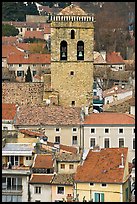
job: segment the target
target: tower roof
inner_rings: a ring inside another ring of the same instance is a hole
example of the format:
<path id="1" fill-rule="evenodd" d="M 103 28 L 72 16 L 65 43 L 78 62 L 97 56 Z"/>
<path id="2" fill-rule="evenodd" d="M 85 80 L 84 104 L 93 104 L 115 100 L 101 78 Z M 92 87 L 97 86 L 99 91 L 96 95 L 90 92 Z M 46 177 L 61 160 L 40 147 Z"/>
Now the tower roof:
<path id="1" fill-rule="evenodd" d="M 89 15 L 87 13 L 78 6 L 73 4 L 71 4 L 71 5 L 66 7 L 60 11 L 58 15 L 78 15 L 76 16 L 83 15 Z"/>

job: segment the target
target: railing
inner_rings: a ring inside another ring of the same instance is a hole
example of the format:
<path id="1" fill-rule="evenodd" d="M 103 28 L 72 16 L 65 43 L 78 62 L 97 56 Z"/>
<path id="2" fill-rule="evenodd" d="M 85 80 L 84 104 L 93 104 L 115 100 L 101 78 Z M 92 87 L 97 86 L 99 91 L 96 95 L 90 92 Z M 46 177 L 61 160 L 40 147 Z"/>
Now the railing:
<path id="1" fill-rule="evenodd" d="M 5 191 L 22 191 L 22 185 L 16 185 L 8 186 L 3 184 L 2 186 L 2 190 Z"/>

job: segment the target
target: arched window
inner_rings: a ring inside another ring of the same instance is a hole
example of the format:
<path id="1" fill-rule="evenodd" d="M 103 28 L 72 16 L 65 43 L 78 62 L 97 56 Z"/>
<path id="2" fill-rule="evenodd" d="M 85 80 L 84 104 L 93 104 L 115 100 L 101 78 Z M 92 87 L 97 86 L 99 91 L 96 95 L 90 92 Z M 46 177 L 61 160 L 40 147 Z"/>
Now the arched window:
<path id="1" fill-rule="evenodd" d="M 82 41 L 78 41 L 77 46 L 77 60 L 84 60 L 84 42 Z"/>
<path id="2" fill-rule="evenodd" d="M 75 39 L 75 31 L 73 30 L 71 30 L 71 39 Z"/>
<path id="3" fill-rule="evenodd" d="M 67 42 L 66 41 L 62 41 L 60 45 L 60 60 L 67 60 Z"/>

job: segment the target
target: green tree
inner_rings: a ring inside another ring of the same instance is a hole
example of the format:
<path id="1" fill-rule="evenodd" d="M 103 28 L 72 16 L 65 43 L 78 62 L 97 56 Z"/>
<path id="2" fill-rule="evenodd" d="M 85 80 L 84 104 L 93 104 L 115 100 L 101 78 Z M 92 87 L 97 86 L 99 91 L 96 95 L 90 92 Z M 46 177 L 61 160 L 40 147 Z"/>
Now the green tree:
<path id="1" fill-rule="evenodd" d="M 2 24 L 2 36 L 17 36 L 19 34 L 19 30 L 15 28 L 15 26 L 7 24 Z"/>
<path id="2" fill-rule="evenodd" d="M 30 67 L 28 67 L 27 72 L 25 76 L 25 82 L 32 82 L 32 77 Z"/>

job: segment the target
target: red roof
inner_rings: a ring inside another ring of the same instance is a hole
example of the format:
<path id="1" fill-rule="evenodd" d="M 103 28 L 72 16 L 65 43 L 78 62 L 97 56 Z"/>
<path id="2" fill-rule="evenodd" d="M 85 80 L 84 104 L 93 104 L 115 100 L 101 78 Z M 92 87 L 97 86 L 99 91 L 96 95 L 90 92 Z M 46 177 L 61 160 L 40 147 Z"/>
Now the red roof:
<path id="1" fill-rule="evenodd" d="M 9 63 L 14 64 L 50 64 L 51 62 L 51 55 L 49 54 L 41 54 L 35 53 L 37 54 L 30 54 L 29 53 L 28 58 L 24 56 L 20 55 L 10 55 L 7 60 L 8 63 L 11 64 Z"/>
<path id="2" fill-rule="evenodd" d="M 45 47 L 45 43 L 18 43 L 17 46 L 19 48 L 26 51 L 30 51 L 32 47 L 33 48 L 34 48 L 38 46 L 39 45 L 40 45 L 44 48 Z"/>
<path id="3" fill-rule="evenodd" d="M 45 27 L 44 30 L 44 34 L 50 34 L 51 32 L 51 27 Z"/>
<path id="4" fill-rule="evenodd" d="M 44 183 L 48 184 L 49 183 L 50 184 L 53 178 L 53 175 L 38 174 L 32 174 L 30 179 L 30 183 Z"/>
<path id="5" fill-rule="evenodd" d="M 38 136 L 36 137 L 40 136 L 38 137 L 44 136 L 45 136 L 45 135 L 39 132 L 33 131 L 32 130 L 20 129 L 19 131 L 24 134 L 27 135 L 32 136 L 36 136 L 34 137 Z"/>
<path id="6" fill-rule="evenodd" d="M 128 148 L 107 148 L 105 149 L 101 149 L 100 151 L 90 150 L 85 160 L 84 161 L 83 165 L 78 166 L 77 171 L 75 175 L 75 181 L 78 182 L 86 182 L 113 183 L 122 183 L 124 182 L 123 177 L 124 179 L 125 164 L 127 160 Z M 121 154 L 125 155 L 124 156 L 124 168 L 120 168 L 119 165 L 121 165 Z M 127 177 L 127 179 L 129 175 L 128 173 Z"/>
<path id="7" fill-rule="evenodd" d="M 44 39 L 44 32 L 42 31 L 25 31 L 24 39 L 25 38 L 34 38 L 34 37 L 38 39 Z"/>
<path id="8" fill-rule="evenodd" d="M 6 36 L 2 36 L 2 44 L 12 44 L 17 43 L 17 39 L 19 39 L 15 36 L 16 37 L 12 36 L 8 37 Z"/>
<path id="9" fill-rule="evenodd" d="M 16 105 L 14 104 L 7 103 L 3 103 L 2 106 L 2 120 L 13 120 L 15 116 L 16 112 Z"/>
<path id="10" fill-rule="evenodd" d="M 5 58 L 9 56 L 9 55 L 13 55 L 17 54 L 20 55 L 24 55 L 24 52 L 19 51 L 15 46 L 11 45 L 2 45 L 2 57 L 4 58 L 5 56 Z"/>
<path id="11" fill-rule="evenodd" d="M 38 154 L 36 157 L 35 161 L 34 162 L 33 168 L 37 168 L 38 170 L 38 168 L 42 169 L 42 168 L 46 169 L 49 168 L 53 168 L 53 164 L 52 155 L 50 154 Z"/>
<path id="12" fill-rule="evenodd" d="M 112 53 L 107 53 L 106 59 L 107 63 L 112 64 L 125 64 L 123 59 L 121 55 L 119 54 L 121 53 L 115 52 L 110 52 Z"/>
<path id="13" fill-rule="evenodd" d="M 108 112 L 103 112 L 99 113 L 91 113 L 90 115 L 86 116 L 84 123 L 85 124 L 95 125 L 96 124 L 106 124 L 104 125 L 109 124 L 135 124 L 135 118 L 129 114 L 124 113 Z"/>

